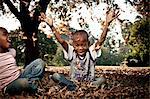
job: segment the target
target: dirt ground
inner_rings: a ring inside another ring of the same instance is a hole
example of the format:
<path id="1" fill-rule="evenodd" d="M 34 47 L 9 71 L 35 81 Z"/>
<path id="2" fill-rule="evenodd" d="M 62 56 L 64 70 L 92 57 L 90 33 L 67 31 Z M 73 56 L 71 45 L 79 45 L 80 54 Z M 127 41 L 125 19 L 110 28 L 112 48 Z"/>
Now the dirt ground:
<path id="1" fill-rule="evenodd" d="M 101 77 L 101 76 L 106 78 L 106 83 L 99 87 L 91 86 L 89 82 L 76 82 L 77 87 L 75 91 L 68 91 L 66 87 L 61 87 L 56 83 L 53 82 L 48 76 L 53 74 L 55 72 L 61 73 L 68 77 L 69 71 L 69 67 L 50 67 L 46 68 L 46 72 L 43 79 L 39 83 L 39 87 L 46 90 L 44 92 L 39 95 L 40 94 L 34 95 L 30 95 L 27 93 L 23 93 L 20 95 L 11 96 L 9 95 L 0 93 L 0 99 L 150 99 L 150 68 L 148 67 L 143 68 L 143 67 L 132 68 L 124 67 L 114 67 L 102 66 L 98 66 L 97 65 L 95 75 L 96 73 L 96 77 Z"/>

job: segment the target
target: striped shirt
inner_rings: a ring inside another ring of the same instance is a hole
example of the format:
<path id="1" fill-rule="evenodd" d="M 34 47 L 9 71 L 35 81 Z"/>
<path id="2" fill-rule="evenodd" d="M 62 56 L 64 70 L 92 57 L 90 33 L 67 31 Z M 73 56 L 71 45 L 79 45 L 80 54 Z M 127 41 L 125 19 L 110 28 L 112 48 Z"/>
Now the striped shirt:
<path id="1" fill-rule="evenodd" d="M 101 54 L 101 50 L 96 51 L 95 48 L 95 42 L 94 44 L 90 46 L 88 51 L 86 53 L 84 57 L 78 56 L 77 53 L 75 53 L 73 46 L 72 47 L 69 43 L 68 46 L 68 51 L 67 53 L 64 49 L 63 53 L 64 51 L 64 58 L 68 60 L 69 61 L 71 66 L 70 71 L 70 75 L 72 80 L 79 80 L 83 81 L 86 80 L 93 81 L 95 77 L 95 65 L 97 57 L 99 57 Z"/>
<path id="2" fill-rule="evenodd" d="M 20 71 L 16 64 L 16 61 L 14 57 L 16 56 L 16 52 L 15 49 L 9 49 L 9 51 L 5 53 L 0 53 L 0 91 L 2 91 L 2 89 L 16 79 L 20 76 Z"/>

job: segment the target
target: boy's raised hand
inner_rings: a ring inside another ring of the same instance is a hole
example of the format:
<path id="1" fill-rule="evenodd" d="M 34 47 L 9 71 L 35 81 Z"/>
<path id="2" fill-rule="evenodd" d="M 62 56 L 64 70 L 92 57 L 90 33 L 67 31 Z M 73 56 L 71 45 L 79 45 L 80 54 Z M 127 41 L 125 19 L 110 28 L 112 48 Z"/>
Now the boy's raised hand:
<path id="1" fill-rule="evenodd" d="M 115 19 L 120 15 L 118 10 L 116 10 L 111 8 L 110 7 L 106 13 L 106 24 L 108 24 L 108 25 Z"/>
<path id="2" fill-rule="evenodd" d="M 46 22 L 49 26 L 53 26 L 53 21 L 52 17 L 48 18 L 50 17 L 46 17 L 45 13 L 41 12 L 39 18 L 40 20 Z"/>

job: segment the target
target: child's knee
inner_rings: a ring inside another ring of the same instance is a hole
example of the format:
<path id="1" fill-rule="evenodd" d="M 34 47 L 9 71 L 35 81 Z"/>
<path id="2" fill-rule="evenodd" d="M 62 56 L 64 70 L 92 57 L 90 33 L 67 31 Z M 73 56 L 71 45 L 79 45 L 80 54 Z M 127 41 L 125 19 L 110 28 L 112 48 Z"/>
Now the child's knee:
<path id="1" fill-rule="evenodd" d="M 96 79 L 97 81 L 101 83 L 105 83 L 106 81 L 107 80 L 103 77 L 100 77 Z"/>
<path id="2" fill-rule="evenodd" d="M 39 58 L 35 60 L 36 63 L 41 64 L 43 65 L 41 66 L 45 66 L 45 62 L 41 59 Z"/>
<path id="3" fill-rule="evenodd" d="M 19 86 L 17 87 L 26 88 L 30 85 L 29 84 L 28 79 L 24 78 L 21 78 L 17 79 L 15 84 Z"/>
<path id="4" fill-rule="evenodd" d="M 28 79 L 24 78 L 20 78 L 16 80 L 15 81 L 8 85 L 5 92 L 11 94 L 19 94 L 23 91 L 26 91 L 29 87 Z"/>
<path id="5" fill-rule="evenodd" d="M 94 85 L 98 87 L 105 83 L 106 81 L 107 80 L 103 77 L 98 77 L 100 78 L 96 78 L 95 81 L 92 82 L 92 85 Z"/>
<path id="6" fill-rule="evenodd" d="M 52 78 L 53 81 L 58 82 L 60 81 L 61 77 L 61 75 L 57 73 L 54 73 L 51 78 Z"/>

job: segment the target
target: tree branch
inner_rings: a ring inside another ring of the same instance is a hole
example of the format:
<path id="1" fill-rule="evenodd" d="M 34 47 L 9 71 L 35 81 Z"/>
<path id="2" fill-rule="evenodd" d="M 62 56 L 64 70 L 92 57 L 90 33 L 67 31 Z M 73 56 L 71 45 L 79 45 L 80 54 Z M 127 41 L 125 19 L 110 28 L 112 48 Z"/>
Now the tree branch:
<path id="1" fill-rule="evenodd" d="M 51 0 L 40 0 L 39 3 L 39 4 L 41 8 L 41 12 L 46 12 L 47 7 L 50 1 Z"/>
<path id="2" fill-rule="evenodd" d="M 33 19 L 36 23 L 37 27 L 38 26 L 40 22 L 38 21 L 38 17 L 40 14 L 40 12 L 44 12 L 45 13 L 48 5 L 50 1 L 51 0 L 41 0 L 38 2 L 38 6 L 34 9 Z"/>
<path id="3" fill-rule="evenodd" d="M 26 16 L 31 17 L 29 15 L 30 13 L 28 9 L 29 7 L 29 3 L 30 5 L 31 0 L 21 0 L 20 3 L 20 12 L 23 18 L 24 17 L 28 17 Z"/>
<path id="4" fill-rule="evenodd" d="M 18 18 L 20 17 L 20 15 L 17 9 L 10 0 L 4 0 L 4 2 L 9 8 L 12 13 Z"/>

